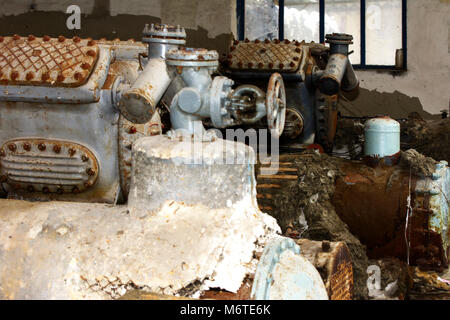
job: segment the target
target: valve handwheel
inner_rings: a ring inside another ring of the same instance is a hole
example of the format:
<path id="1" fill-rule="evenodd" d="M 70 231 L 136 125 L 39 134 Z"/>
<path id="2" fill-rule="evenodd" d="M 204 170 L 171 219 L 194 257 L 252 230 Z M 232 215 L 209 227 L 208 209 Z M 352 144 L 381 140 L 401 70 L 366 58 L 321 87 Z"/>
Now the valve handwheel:
<path id="1" fill-rule="evenodd" d="M 272 137 L 279 138 L 282 134 L 284 129 L 286 112 L 286 94 L 283 80 L 282 76 L 278 73 L 274 73 L 270 78 L 267 91 L 266 98 L 267 118 L 268 128 L 270 129 Z"/>

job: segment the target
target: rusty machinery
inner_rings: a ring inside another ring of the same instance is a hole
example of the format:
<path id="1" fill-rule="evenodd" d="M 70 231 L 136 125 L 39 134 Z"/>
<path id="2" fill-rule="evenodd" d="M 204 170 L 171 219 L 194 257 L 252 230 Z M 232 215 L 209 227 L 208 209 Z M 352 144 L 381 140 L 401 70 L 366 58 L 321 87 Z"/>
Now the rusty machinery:
<path id="1" fill-rule="evenodd" d="M 287 145 L 296 146 L 305 146 L 315 143 L 322 145 L 326 151 L 331 151 L 336 131 L 338 113 L 337 108 L 338 96 L 340 92 L 358 92 L 359 82 L 348 58 L 350 45 L 353 39 L 351 35 L 334 33 L 326 36 L 326 42 L 330 44 L 330 47 L 320 44 L 286 40 L 282 41 L 278 40 L 233 41 L 229 54 L 223 61 L 224 73 L 237 82 L 244 81 L 251 81 L 258 85 L 263 85 L 274 71 L 280 73 L 285 81 L 287 96 L 287 105 L 285 129 L 282 137 Z"/>
<path id="2" fill-rule="evenodd" d="M 233 88 L 233 80 L 223 77 L 210 77 L 219 64 L 217 52 L 203 49 L 184 49 L 186 34 L 184 28 L 165 25 L 145 25 L 142 42 L 94 40 L 75 37 L 71 39 L 14 35 L 0 38 L 0 179 L 2 192 L 16 198 L 116 203 L 127 198 L 130 183 L 132 145 L 138 138 L 160 134 L 162 130 L 160 117 L 156 109 L 163 105 L 171 106 L 172 129 L 189 129 L 196 120 L 208 122 L 218 128 L 259 122 L 264 119 L 274 135 L 279 136 L 283 132 L 285 109 L 285 94 L 282 76 L 274 74 L 267 92 L 251 85 Z"/>
<path id="3" fill-rule="evenodd" d="M 334 191 L 330 196 L 331 202 L 340 218 L 348 225 L 350 231 L 366 245 L 369 258 L 377 259 L 385 257 L 395 257 L 403 260 L 411 265 L 416 265 L 425 269 L 444 270 L 449 264 L 449 228 L 450 170 L 446 161 L 434 162 L 428 166 L 428 173 L 411 169 L 416 165 L 403 162 L 402 157 L 417 158 L 421 155 L 400 153 L 400 124 L 387 117 L 379 117 L 366 122 L 366 136 L 365 155 L 363 161 L 351 161 L 334 157 L 333 163 L 338 170 L 333 187 Z M 301 178 L 298 174 L 298 167 L 309 155 L 283 155 L 280 159 L 280 175 L 265 176 L 263 168 L 258 176 L 258 201 L 261 208 L 277 218 L 283 216 L 283 207 L 276 202 L 277 197 L 297 184 Z"/>

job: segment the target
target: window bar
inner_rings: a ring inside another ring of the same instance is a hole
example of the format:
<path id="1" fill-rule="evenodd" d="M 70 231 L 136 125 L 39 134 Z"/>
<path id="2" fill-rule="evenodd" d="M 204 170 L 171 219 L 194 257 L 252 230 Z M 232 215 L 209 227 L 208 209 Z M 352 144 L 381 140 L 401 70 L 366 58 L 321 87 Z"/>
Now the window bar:
<path id="1" fill-rule="evenodd" d="M 407 0 L 403 0 L 402 3 L 402 39 L 403 59 L 403 69 L 406 70 L 407 68 Z"/>
<path id="2" fill-rule="evenodd" d="M 360 65 L 362 66 L 366 66 L 366 2 L 365 0 L 361 0 L 361 14 L 360 12 L 361 23 L 360 27 L 361 31 L 361 58 L 360 56 L 361 61 Z"/>
<path id="3" fill-rule="evenodd" d="M 284 10 L 285 4 L 284 0 L 279 0 L 279 37 L 280 41 L 283 41 L 284 39 Z"/>
<path id="4" fill-rule="evenodd" d="M 237 33 L 238 31 L 238 40 L 244 40 L 245 36 L 245 0 L 237 0 L 236 10 L 236 14 L 238 27 Z"/>
<path id="5" fill-rule="evenodd" d="M 320 16 L 319 20 L 320 30 L 320 43 L 324 43 L 325 41 L 325 0 L 320 0 L 319 3 L 319 12 Z"/>

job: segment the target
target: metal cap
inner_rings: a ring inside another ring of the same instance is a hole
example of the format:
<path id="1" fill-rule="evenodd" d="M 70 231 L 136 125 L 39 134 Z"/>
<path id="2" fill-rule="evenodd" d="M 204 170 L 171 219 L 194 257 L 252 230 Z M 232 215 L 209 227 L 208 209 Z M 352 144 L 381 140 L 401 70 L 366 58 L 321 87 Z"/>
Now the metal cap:
<path id="1" fill-rule="evenodd" d="M 179 26 L 173 26 L 165 24 L 146 24 L 143 33 L 143 37 L 142 42 L 149 43 L 155 42 L 158 43 L 172 44 L 185 45 L 186 41 L 186 33 L 184 28 Z"/>
<path id="2" fill-rule="evenodd" d="M 184 48 L 180 49 L 172 50 L 167 53 L 167 59 L 166 64 L 172 66 L 180 66 L 187 67 L 191 66 L 196 67 L 217 67 L 219 63 L 218 61 L 219 55 L 217 51 L 213 50 L 190 48 Z"/>
<path id="3" fill-rule="evenodd" d="M 349 44 L 347 45 L 353 44 L 353 36 L 349 34 L 341 33 L 334 33 L 330 34 L 327 34 L 325 38 L 326 38 L 326 43 L 335 44 Z"/>

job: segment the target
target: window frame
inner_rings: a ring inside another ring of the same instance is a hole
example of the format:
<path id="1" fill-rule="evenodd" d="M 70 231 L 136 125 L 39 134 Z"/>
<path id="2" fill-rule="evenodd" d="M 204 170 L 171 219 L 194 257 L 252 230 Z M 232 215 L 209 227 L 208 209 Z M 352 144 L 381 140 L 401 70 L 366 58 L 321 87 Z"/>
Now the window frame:
<path id="1" fill-rule="evenodd" d="M 360 0 L 361 3 L 360 10 L 361 50 L 361 63 L 352 66 L 356 69 L 366 69 L 385 70 L 400 71 L 393 65 L 372 65 L 366 64 L 366 0 Z M 403 60 L 403 68 L 399 70 L 407 70 L 407 0 L 402 0 L 402 38 Z M 245 0 L 236 0 L 236 10 L 237 24 L 238 40 L 245 40 Z M 319 11 L 320 17 L 319 21 L 320 37 L 320 42 L 325 43 L 325 0 L 319 0 Z M 284 14 L 285 0 L 279 0 L 279 39 L 284 41 Z"/>

